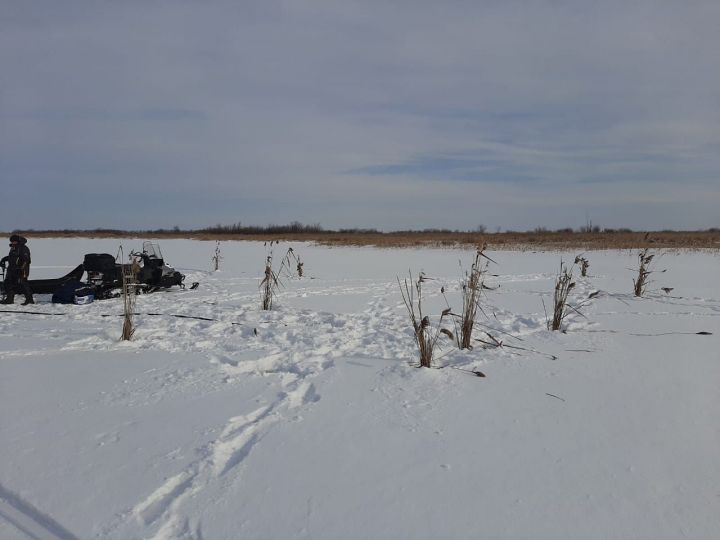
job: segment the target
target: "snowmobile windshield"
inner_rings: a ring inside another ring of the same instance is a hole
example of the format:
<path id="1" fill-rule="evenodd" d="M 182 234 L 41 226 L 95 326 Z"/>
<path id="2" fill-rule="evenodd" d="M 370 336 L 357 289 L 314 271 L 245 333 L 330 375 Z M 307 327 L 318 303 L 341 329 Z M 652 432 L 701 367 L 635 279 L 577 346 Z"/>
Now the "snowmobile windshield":
<path id="1" fill-rule="evenodd" d="M 151 258 L 158 259 L 163 259 L 162 253 L 158 244 L 147 241 L 143 243 L 143 253 Z"/>

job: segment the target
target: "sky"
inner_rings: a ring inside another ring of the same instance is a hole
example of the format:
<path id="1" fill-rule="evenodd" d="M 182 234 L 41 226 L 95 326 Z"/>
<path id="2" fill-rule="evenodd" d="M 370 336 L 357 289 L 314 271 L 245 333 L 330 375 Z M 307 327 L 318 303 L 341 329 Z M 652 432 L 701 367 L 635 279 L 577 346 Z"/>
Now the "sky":
<path id="1" fill-rule="evenodd" d="M 703 229 L 720 225 L 720 1 L 597 1 L 262 0 L 179 0 L 75 1 L 0 0 L 0 230 L 84 228 L 197 228 L 220 224 L 266 225 L 299 222 L 333 228 L 423 229 L 428 228 L 519 230 L 586 226 L 639 229 Z"/>

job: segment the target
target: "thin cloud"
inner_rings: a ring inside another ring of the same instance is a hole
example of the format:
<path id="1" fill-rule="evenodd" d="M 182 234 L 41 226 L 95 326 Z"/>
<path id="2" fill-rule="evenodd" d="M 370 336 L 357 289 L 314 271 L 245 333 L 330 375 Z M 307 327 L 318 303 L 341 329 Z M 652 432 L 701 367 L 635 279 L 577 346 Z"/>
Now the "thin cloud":
<path id="1" fill-rule="evenodd" d="M 668 226 L 697 227 L 718 226 L 710 205 L 720 177 L 720 108 L 720 57 L 709 53 L 720 46 L 716 27 L 720 6 L 715 2 L 404 2 L 331 1 L 242 3 L 217 0 L 206 2 L 17 2 L 4 6 L 0 26 L 0 182 L 44 212 L 11 205 L 0 215 L 0 228 L 96 226 L 104 214 L 119 227 L 201 226 L 222 220 L 255 223 L 300 221 L 334 227 L 475 227 L 478 213 L 486 224 L 512 228 L 584 224 L 585 208 L 565 218 L 547 201 L 605 201 L 591 210 L 618 226 L 651 227 L 667 200 L 679 201 Z M 66 212 L 79 196 L 94 210 L 92 218 Z M 152 200 L 154 206 L 110 203 L 108 191 L 119 201 Z M 418 223 L 417 208 L 432 222 Z M 633 210 L 625 221 L 617 208 Z M 707 193 L 706 198 L 686 197 L 686 193 Z"/>

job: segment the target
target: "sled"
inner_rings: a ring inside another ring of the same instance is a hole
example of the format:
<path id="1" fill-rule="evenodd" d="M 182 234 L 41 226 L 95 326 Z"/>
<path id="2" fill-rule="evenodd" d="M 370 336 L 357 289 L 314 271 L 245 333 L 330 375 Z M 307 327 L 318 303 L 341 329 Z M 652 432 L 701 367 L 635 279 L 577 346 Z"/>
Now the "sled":
<path id="1" fill-rule="evenodd" d="M 70 281 L 80 281 L 84 273 L 84 266 L 81 264 L 66 275 L 59 278 L 46 279 L 28 280 L 28 284 L 33 294 L 52 294 L 66 283 Z M 4 287 L 4 283 L 0 283 L 0 292 L 5 293 Z"/>

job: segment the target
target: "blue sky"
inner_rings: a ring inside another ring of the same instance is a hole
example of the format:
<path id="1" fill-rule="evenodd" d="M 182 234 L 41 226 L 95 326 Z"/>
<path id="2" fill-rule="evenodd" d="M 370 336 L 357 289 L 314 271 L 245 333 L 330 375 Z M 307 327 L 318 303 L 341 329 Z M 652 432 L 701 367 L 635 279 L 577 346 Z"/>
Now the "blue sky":
<path id="1" fill-rule="evenodd" d="M 3 197 L 0 229 L 117 227 L 121 228 L 200 227 L 221 223 L 320 223 L 326 227 L 426 228 L 430 227 L 508 229 L 579 227 L 589 219 L 603 227 L 695 229 L 720 225 L 720 2 L 447 1 L 224 1 L 167 0 L 118 2 L 5 0 L 0 19 L 0 181 Z"/>

